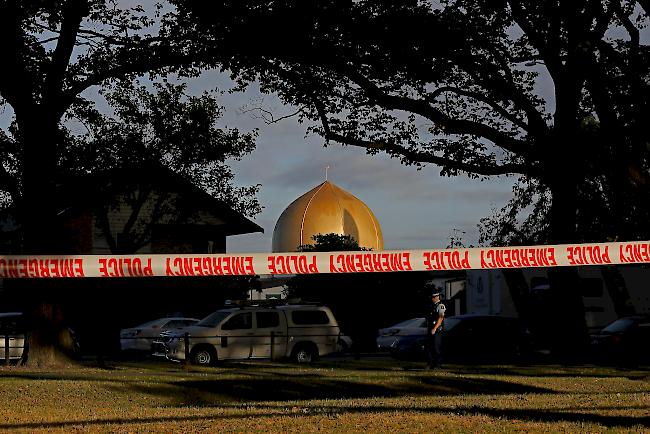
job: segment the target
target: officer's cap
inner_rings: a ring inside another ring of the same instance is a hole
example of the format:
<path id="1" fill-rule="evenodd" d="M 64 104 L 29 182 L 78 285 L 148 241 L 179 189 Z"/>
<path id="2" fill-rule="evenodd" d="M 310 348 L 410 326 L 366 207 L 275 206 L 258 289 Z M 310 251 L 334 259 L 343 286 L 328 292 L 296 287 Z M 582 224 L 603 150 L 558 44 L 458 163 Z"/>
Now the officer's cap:
<path id="1" fill-rule="evenodd" d="M 442 289 L 440 288 L 434 288 L 431 293 L 431 297 L 440 296 L 442 296 Z"/>

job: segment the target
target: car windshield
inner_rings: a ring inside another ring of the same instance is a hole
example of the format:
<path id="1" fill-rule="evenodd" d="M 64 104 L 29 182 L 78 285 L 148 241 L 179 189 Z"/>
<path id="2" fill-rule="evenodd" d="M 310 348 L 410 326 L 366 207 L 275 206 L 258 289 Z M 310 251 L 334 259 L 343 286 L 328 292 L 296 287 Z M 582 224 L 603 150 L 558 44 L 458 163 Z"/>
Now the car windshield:
<path id="1" fill-rule="evenodd" d="M 602 330 L 603 333 L 616 333 L 623 332 L 629 329 L 635 325 L 635 321 L 630 318 L 623 318 L 613 322 Z"/>
<path id="2" fill-rule="evenodd" d="M 425 320 L 422 318 L 414 318 L 407 320 L 391 326 L 391 328 L 410 328 L 425 327 Z"/>
<path id="3" fill-rule="evenodd" d="M 195 324 L 196 326 L 207 327 L 215 327 L 231 314 L 231 311 L 225 311 L 217 311 L 211 314 L 204 318 L 200 321 Z"/>
<path id="4" fill-rule="evenodd" d="M 457 318 L 445 318 L 444 321 L 444 328 L 447 332 L 448 331 L 455 327 L 455 326 L 461 322 L 461 320 Z"/>
<path id="5" fill-rule="evenodd" d="M 157 325 L 161 325 L 164 320 L 165 319 L 156 319 L 142 324 L 135 327 L 138 328 L 146 328 L 151 327 Z"/>

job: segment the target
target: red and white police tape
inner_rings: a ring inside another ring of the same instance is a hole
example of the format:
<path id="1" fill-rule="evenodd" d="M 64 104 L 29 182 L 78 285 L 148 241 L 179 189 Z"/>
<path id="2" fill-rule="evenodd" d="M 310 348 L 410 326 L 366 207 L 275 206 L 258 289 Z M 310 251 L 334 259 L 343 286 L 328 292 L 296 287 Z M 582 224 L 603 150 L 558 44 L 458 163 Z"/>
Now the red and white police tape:
<path id="1" fill-rule="evenodd" d="M 339 273 L 489 269 L 650 263 L 650 241 L 604 243 L 492 248 L 466 248 L 454 249 L 289 253 L 219 254 L 185 254 L 42 256 L 0 256 L 0 278 L 116 277 L 183 276 L 252 275 Z"/>

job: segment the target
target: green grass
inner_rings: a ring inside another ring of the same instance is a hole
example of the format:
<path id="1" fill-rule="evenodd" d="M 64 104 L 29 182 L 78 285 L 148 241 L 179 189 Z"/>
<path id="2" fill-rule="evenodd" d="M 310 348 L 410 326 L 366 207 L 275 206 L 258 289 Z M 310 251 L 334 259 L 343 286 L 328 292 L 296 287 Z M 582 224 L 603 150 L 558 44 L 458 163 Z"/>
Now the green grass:
<path id="1" fill-rule="evenodd" d="M 277 363 L 252 363 L 228 364 L 214 368 L 185 367 L 162 361 L 117 364 L 108 369 L 77 367 L 54 371 L 19 368 L 0 368 L 2 407 L 0 411 L 0 430 L 24 432 L 291 432 L 511 432 L 516 431 L 539 432 L 650 432 L 650 373 L 642 369 L 620 369 L 583 366 L 451 366 L 432 372 L 415 369 L 419 364 L 382 360 L 344 360 L 337 362 L 320 362 L 308 367 Z"/>

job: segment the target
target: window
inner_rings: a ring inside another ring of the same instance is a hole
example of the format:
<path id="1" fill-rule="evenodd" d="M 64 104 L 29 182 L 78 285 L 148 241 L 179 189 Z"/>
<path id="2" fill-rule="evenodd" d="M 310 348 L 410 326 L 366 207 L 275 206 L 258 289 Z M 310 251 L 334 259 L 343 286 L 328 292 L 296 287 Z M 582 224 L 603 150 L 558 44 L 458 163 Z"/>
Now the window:
<path id="1" fill-rule="evenodd" d="M 447 332 L 459 324 L 461 321 L 460 319 L 451 317 L 453 318 L 445 318 L 444 321 L 444 327 Z"/>
<path id="2" fill-rule="evenodd" d="M 426 327 L 426 319 L 422 318 L 414 318 L 396 324 L 391 327 L 394 328 L 416 328 L 420 327 L 422 328 Z"/>
<path id="3" fill-rule="evenodd" d="M 219 325 L 224 319 L 230 315 L 230 311 L 225 311 L 217 311 L 211 314 L 204 318 L 196 324 L 197 326 L 208 327 L 215 327 Z"/>
<path id="4" fill-rule="evenodd" d="M 176 329 L 181 327 L 185 327 L 196 323 L 196 321 L 189 320 L 183 319 L 176 319 L 168 322 L 163 328 L 170 329 Z"/>
<path id="5" fill-rule="evenodd" d="M 136 326 L 136 328 L 155 328 L 159 327 L 164 324 L 166 320 L 164 319 L 156 319 Z"/>
<path id="6" fill-rule="evenodd" d="M 162 327 L 166 329 L 185 327 L 187 325 L 185 321 L 181 320 L 172 320 L 167 323 L 167 324 Z"/>
<path id="7" fill-rule="evenodd" d="M 222 326 L 222 330 L 229 330 L 252 329 L 252 313 L 248 312 L 246 313 L 241 313 L 236 315 L 232 317 Z"/>
<path id="8" fill-rule="evenodd" d="M 274 328 L 279 326 L 279 316 L 278 312 L 256 312 L 257 324 L 257 328 Z"/>
<path id="9" fill-rule="evenodd" d="M 601 333 L 618 333 L 627 331 L 634 327 L 636 323 L 633 319 L 629 318 L 622 318 L 615 321 L 603 329 Z"/>
<path id="10" fill-rule="evenodd" d="M 293 323 L 299 325 L 320 325 L 329 324 L 329 319 L 325 311 L 319 310 L 298 310 L 291 313 Z"/>

